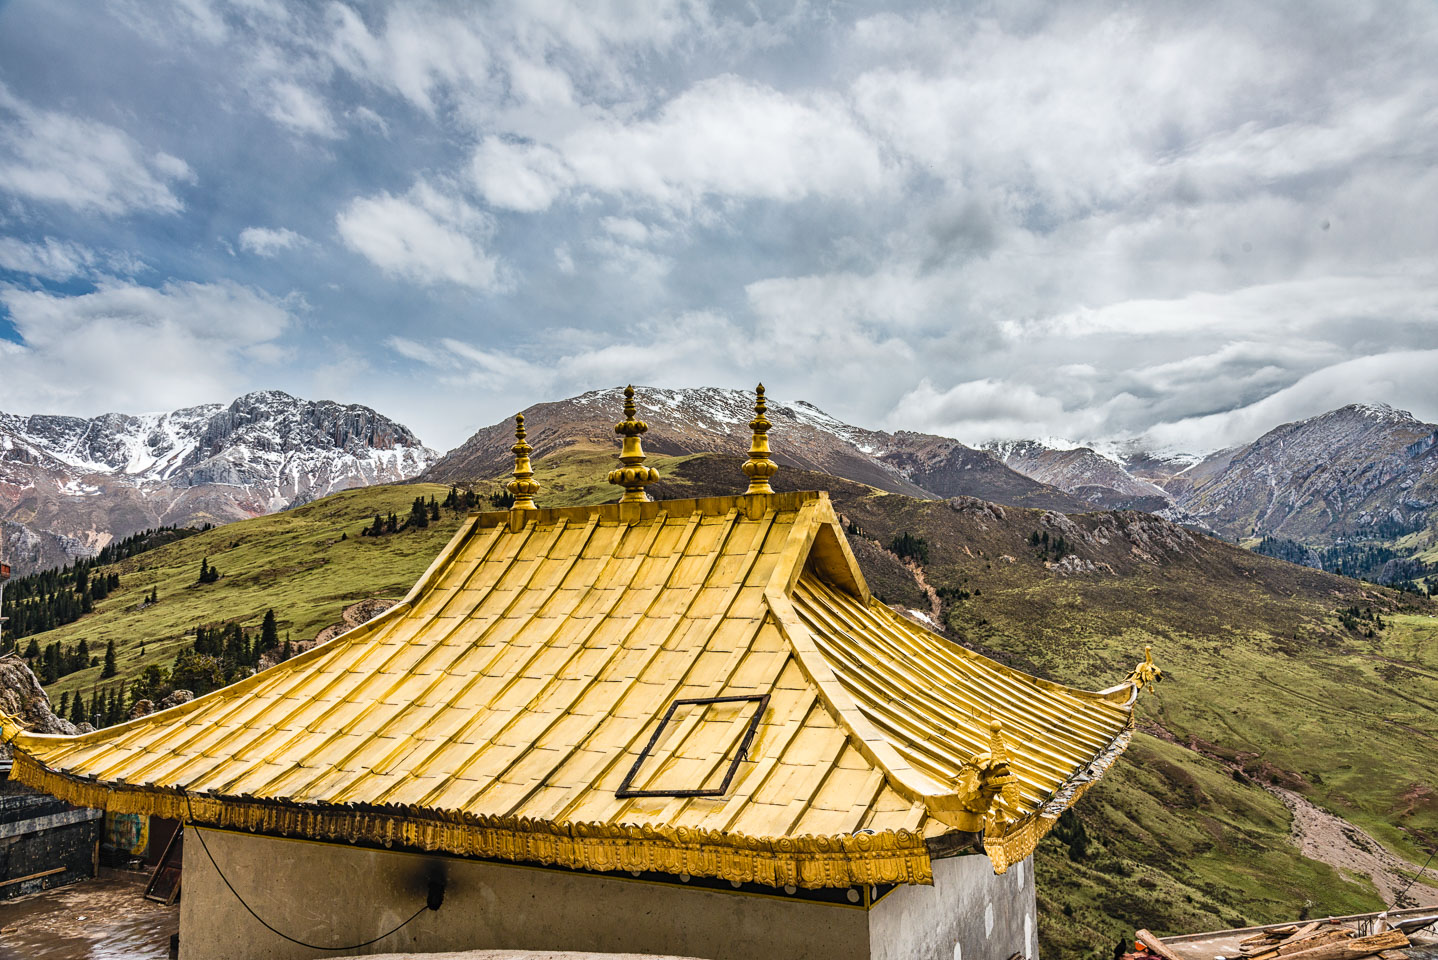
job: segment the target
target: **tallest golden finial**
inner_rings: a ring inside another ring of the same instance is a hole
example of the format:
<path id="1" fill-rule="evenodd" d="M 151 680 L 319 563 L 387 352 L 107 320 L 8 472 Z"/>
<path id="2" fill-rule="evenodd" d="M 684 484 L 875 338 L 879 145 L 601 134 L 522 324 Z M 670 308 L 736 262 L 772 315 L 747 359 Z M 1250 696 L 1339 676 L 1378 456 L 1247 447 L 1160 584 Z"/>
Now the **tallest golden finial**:
<path id="1" fill-rule="evenodd" d="M 630 384 L 624 391 L 625 400 L 624 407 L 625 419 L 614 426 L 615 432 L 624 438 L 620 456 L 621 467 L 609 473 L 608 480 L 611 484 L 623 486 L 625 491 L 619 503 L 648 502 L 645 486 L 658 481 L 659 475 L 653 468 L 644 466 L 645 454 L 642 448 L 641 437 L 648 429 L 647 423 L 636 418 L 637 410 L 634 401 L 634 388 Z"/>
<path id="2" fill-rule="evenodd" d="M 536 510 L 534 499 L 540 488 L 539 483 L 533 480 L 533 470 L 529 459 L 533 449 L 526 441 L 526 431 L 524 427 L 524 417 L 522 413 L 516 415 L 515 437 L 517 442 L 511 448 L 515 461 L 513 473 L 514 479 L 508 483 L 507 488 L 514 498 L 511 510 Z"/>
<path id="3" fill-rule="evenodd" d="M 742 466 L 743 473 L 750 478 L 750 484 L 745 495 L 770 494 L 774 492 L 769 481 L 777 473 L 778 465 L 770 459 L 770 451 L 767 435 L 771 425 L 766 416 L 765 389 L 761 382 L 756 389 L 757 398 L 754 408 L 756 416 L 749 424 L 753 433 L 749 458 Z"/>

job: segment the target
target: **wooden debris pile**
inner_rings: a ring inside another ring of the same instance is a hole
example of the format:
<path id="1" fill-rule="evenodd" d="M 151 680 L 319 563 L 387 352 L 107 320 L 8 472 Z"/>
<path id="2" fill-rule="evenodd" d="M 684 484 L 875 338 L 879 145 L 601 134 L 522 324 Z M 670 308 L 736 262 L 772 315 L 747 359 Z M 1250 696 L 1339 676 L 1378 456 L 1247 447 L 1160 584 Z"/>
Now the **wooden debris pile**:
<path id="1" fill-rule="evenodd" d="M 1357 930 L 1334 926 L 1325 922 L 1315 921 L 1302 926 L 1287 926 L 1263 932 L 1240 942 L 1241 957 L 1247 960 L 1353 960 L 1377 955 L 1386 960 L 1385 951 L 1395 951 L 1410 945 L 1408 937 L 1399 929 L 1388 929 L 1362 936 Z"/>
<path id="2" fill-rule="evenodd" d="M 1239 953 L 1217 958 L 1214 960 L 1358 960 L 1375 957 L 1385 960 L 1403 960 L 1407 955 L 1398 951 L 1411 945 L 1403 929 L 1388 925 L 1379 920 L 1373 930 L 1366 932 L 1338 925 L 1337 921 L 1316 921 L 1301 925 L 1296 924 L 1264 930 L 1239 942 Z M 1135 952 L 1124 956 L 1124 960 L 1183 960 L 1172 949 L 1147 930 L 1138 930 Z"/>

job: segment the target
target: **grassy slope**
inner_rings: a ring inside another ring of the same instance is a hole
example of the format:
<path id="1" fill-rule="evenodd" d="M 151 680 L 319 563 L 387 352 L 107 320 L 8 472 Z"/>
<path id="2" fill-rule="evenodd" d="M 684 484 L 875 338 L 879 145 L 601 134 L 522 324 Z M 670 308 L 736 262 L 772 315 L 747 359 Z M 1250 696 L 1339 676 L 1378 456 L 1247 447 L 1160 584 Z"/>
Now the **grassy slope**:
<path id="1" fill-rule="evenodd" d="M 1139 925 L 1170 932 L 1294 917 L 1311 900 L 1314 916 L 1380 906 L 1370 885 L 1303 858 L 1288 841 L 1289 815 L 1276 799 L 1256 786 L 1236 781 L 1222 761 L 1231 757 L 1259 776 L 1272 776 L 1360 823 L 1410 857 L 1418 852 L 1405 829 L 1438 836 L 1432 777 L 1438 662 L 1438 623 L 1425 611 L 1390 617 L 1393 626 L 1372 642 L 1345 634 L 1330 613 L 1365 592 L 1354 583 L 1219 546 L 1167 565 L 1122 564 L 1117 553 L 1094 552 L 1122 566 L 1122 576 L 1061 577 L 1026 550 L 1041 512 L 1007 509 L 1004 522 L 794 471 L 780 475 L 779 488 L 822 486 L 879 544 L 905 529 L 930 540 L 929 582 L 979 591 L 979 595 L 945 609 L 952 631 L 966 642 L 1065 682 L 1097 688 L 1119 680 L 1150 642 L 1171 679 L 1139 707 L 1175 743 L 1141 734 L 1119 764 L 1077 807 L 1092 841 L 1089 855 L 1074 863 L 1063 844 L 1050 837 L 1038 851 L 1042 941 L 1046 956 L 1108 955 L 1114 941 Z M 459 523 L 451 514 L 429 528 L 371 540 L 357 535 L 375 512 L 404 514 L 416 494 L 443 496 L 444 488 L 408 485 L 349 491 L 283 514 L 232 524 L 122 563 L 122 588 L 82 621 L 38 637 L 41 643 L 86 637 L 93 650 L 116 638 L 122 677 L 139 672 L 145 661 L 168 663 L 194 623 L 236 618 L 253 627 L 271 606 L 296 639 L 312 636 L 358 598 L 402 595 Z M 615 498 L 602 476 L 613 464 L 611 452 L 579 449 L 560 453 L 538 464 L 542 505 L 601 502 Z M 653 459 L 665 477 L 658 494 L 667 497 L 736 492 L 743 487 L 735 458 L 703 456 Z M 860 540 L 855 548 L 876 591 L 911 606 L 922 599 L 905 571 L 871 541 Z M 225 576 L 213 586 L 193 586 L 202 555 L 219 565 Z M 94 667 L 53 684 L 50 693 L 91 685 Z M 163 602 L 146 610 L 130 609 L 156 584 Z"/>
<path id="2" fill-rule="evenodd" d="M 1193 932 L 1299 917 L 1306 907 L 1314 917 L 1379 908 L 1378 897 L 1369 882 L 1346 880 L 1326 865 L 1304 858 L 1287 838 L 1290 822 L 1287 810 L 1276 798 L 1255 786 L 1236 783 L 1227 770 L 1180 746 L 1139 733 L 1122 759 L 1075 807 L 1091 840 L 1087 854 L 1077 861 L 1054 833 L 1042 840 L 1035 857 L 1042 952 L 1045 957 L 1109 957 L 1113 943 L 1143 926 L 1164 933 Z"/>
<path id="3" fill-rule="evenodd" d="M 120 679 L 135 677 L 148 662 L 169 666 L 179 648 L 192 642 L 195 625 L 236 620 L 256 631 L 266 610 L 274 608 L 282 637 L 288 632 L 294 640 L 310 639 L 323 627 L 340 621 L 343 607 L 366 597 L 401 597 L 459 525 L 459 518 L 449 511 L 427 528 L 375 538 L 359 536 L 376 512 L 406 517 L 415 495 L 445 497 L 449 488 L 432 485 L 374 487 L 343 492 L 290 511 L 226 525 L 117 563 L 122 587 L 97 604 L 95 613 L 67 626 L 35 636 L 41 646 L 58 640 L 70 646 L 83 637 L 93 654 L 102 654 L 107 641 L 115 640 Z M 53 701 L 63 691 L 90 690 L 99 679 L 99 666 L 65 676 L 48 688 Z M 201 562 L 205 557 L 222 572 L 221 580 L 202 586 L 196 581 Z M 141 608 L 140 601 L 155 587 L 161 602 Z"/>

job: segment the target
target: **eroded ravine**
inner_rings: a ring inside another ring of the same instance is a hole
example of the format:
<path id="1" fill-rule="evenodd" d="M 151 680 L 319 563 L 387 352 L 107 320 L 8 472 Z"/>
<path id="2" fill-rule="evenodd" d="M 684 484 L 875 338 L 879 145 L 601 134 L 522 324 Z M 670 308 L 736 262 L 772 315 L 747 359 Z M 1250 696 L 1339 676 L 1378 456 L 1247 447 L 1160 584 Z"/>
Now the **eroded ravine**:
<path id="1" fill-rule="evenodd" d="M 1438 904 L 1438 876 L 1434 876 L 1432 867 L 1399 898 L 1421 866 L 1392 853 L 1373 837 L 1347 820 L 1322 809 L 1295 792 L 1273 785 L 1262 785 L 1286 805 L 1293 816 L 1291 837 L 1304 856 L 1330 865 L 1341 873 L 1359 873 L 1369 877 L 1386 904 L 1392 907 L 1417 907 Z"/>

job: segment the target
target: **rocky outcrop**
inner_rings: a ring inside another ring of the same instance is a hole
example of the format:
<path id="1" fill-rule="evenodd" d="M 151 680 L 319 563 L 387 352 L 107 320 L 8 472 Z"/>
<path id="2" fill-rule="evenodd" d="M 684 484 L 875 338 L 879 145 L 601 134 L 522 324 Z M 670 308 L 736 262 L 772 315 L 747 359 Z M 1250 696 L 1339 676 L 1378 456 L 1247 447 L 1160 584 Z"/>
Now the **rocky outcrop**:
<path id="1" fill-rule="evenodd" d="M 184 689 L 179 689 L 174 691 L 159 702 L 158 707 L 159 710 L 168 709 L 175 706 L 193 701 L 195 697 L 192 691 Z"/>
<path id="2" fill-rule="evenodd" d="M 54 713 L 47 695 L 24 659 L 14 654 L 0 655 L 0 710 L 19 721 L 28 730 L 38 733 L 72 735 L 77 732 L 74 725 Z M 0 759 L 10 759 L 10 747 L 0 743 Z"/>

